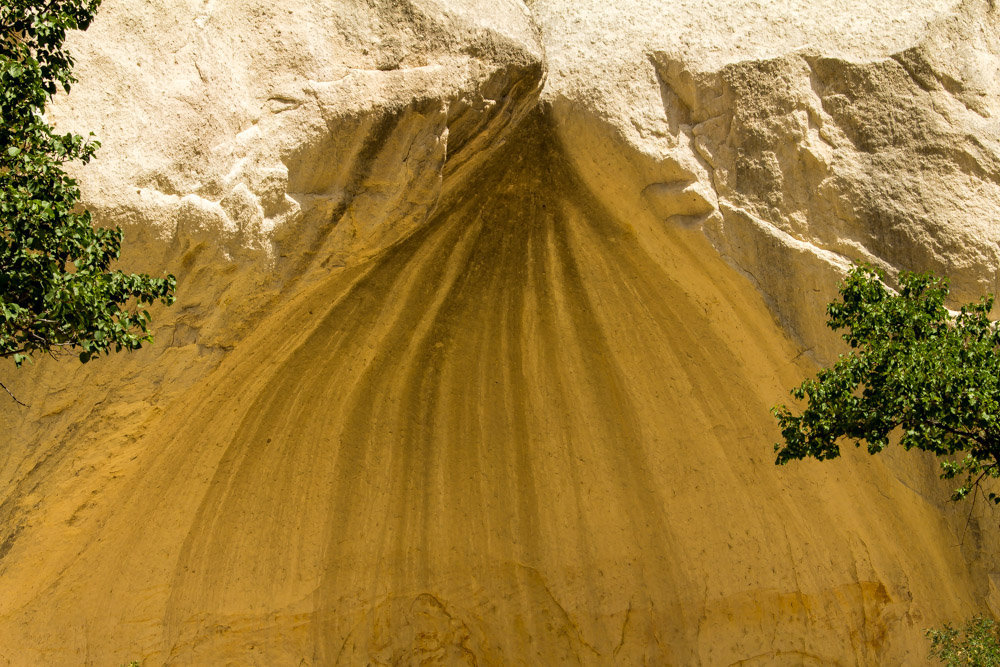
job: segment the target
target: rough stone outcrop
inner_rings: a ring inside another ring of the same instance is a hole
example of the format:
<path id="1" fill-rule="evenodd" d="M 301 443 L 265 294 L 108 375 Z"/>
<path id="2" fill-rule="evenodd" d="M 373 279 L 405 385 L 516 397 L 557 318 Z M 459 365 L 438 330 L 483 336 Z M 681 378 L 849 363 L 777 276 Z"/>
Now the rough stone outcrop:
<path id="1" fill-rule="evenodd" d="M 843 1 L 816 4 L 698 3 L 617 3 L 615 8 L 584 2 L 566 10 L 560 3 L 539 3 L 538 19 L 545 28 L 550 77 L 544 94 L 558 112 L 560 137 L 577 171 L 614 208 L 628 207 L 630 220 L 641 219 L 647 209 L 661 221 L 683 226 L 700 225 L 719 252 L 753 282 L 790 332 L 825 359 L 838 350 L 825 328 L 824 308 L 846 263 L 864 259 L 889 270 L 933 270 L 951 276 L 956 299 L 969 300 L 997 288 L 998 124 L 997 15 L 989 2 L 882 3 L 879 7 Z"/>
<path id="2" fill-rule="evenodd" d="M 98 222 L 125 227 L 129 268 L 179 275 L 178 304 L 158 313 L 154 348 L 85 365 L 47 360 L 2 378 L 30 407 L 2 406 L 0 469 L 0 658 L 14 664 L 413 664 L 634 664 L 903 664 L 924 658 L 923 628 L 999 608 L 996 521 L 948 506 L 932 460 L 892 453 L 777 469 L 771 465 L 775 427 L 768 411 L 802 375 L 840 349 L 824 327 L 823 308 L 848 262 L 864 258 L 890 270 L 931 269 L 950 274 L 962 300 L 994 287 L 997 264 L 999 16 L 989 2 L 637 2 L 478 0 L 203 1 L 134 3 L 106 0 L 90 32 L 73 37 L 81 83 L 50 114 L 59 127 L 95 131 L 103 142 L 99 159 L 78 173 Z"/>

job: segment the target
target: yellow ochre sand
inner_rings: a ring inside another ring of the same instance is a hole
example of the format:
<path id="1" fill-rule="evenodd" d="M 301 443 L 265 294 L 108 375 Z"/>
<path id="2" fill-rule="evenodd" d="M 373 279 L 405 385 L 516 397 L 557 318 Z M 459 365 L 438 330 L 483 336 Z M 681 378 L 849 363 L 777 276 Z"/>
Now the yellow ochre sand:
<path id="1" fill-rule="evenodd" d="M 4 405 L 0 569 L 0 660 L 13 664 L 316 664 L 731 664 L 896 663 L 925 657 L 924 627 L 972 613 L 986 588 L 958 547 L 964 514 L 950 523 L 942 509 L 946 494 L 926 459 L 854 456 L 832 463 L 773 467 L 771 445 L 777 434 L 768 410 L 810 367 L 781 331 L 749 282 L 724 265 L 698 232 L 664 229 L 643 245 L 663 250 L 655 257 L 567 171 L 545 114 L 531 116 L 492 159 L 452 193 L 425 227 L 360 268 L 343 270 L 285 304 L 206 371 L 180 351 L 103 360 L 87 367 L 47 362 L 24 372 L 41 385 L 76 372 L 80 385 L 46 398 L 21 385 L 33 408 L 26 414 Z M 132 400 L 101 401 L 109 381 L 138 386 Z"/>

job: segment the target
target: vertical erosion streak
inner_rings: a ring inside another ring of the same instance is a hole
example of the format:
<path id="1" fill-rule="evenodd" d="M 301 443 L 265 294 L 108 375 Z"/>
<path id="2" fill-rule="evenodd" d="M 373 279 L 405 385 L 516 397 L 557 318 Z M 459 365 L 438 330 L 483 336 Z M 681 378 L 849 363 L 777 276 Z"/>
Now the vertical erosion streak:
<path id="1" fill-rule="evenodd" d="M 672 481 L 655 477 L 649 454 L 688 438 L 702 442 L 707 426 L 697 401 L 722 404 L 732 397 L 708 398 L 705 390 L 725 383 L 711 370 L 735 365 L 681 287 L 666 276 L 561 167 L 543 117 L 526 122 L 505 151 L 453 194 L 427 228 L 388 251 L 344 296 L 329 304 L 312 334 L 275 370 L 267 392 L 231 401 L 246 416 L 223 444 L 226 449 L 180 553 L 168 605 L 169 646 L 178 660 L 198 655 L 198 645 L 211 641 L 202 629 L 256 618 L 257 632 L 320 664 L 424 660 L 552 663 L 625 657 L 657 661 L 691 659 L 687 597 L 700 586 L 676 564 L 688 558 L 673 532 L 665 500 Z M 662 406 L 636 400 L 662 391 Z"/>

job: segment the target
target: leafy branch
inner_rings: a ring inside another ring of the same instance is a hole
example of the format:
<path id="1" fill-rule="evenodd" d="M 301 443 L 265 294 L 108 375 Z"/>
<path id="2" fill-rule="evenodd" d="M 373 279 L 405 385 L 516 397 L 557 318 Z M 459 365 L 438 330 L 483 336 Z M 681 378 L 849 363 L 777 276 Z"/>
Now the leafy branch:
<path id="1" fill-rule="evenodd" d="M 882 283 L 883 274 L 868 265 L 854 267 L 840 286 L 840 300 L 828 304 L 829 327 L 839 331 L 852 350 L 790 392 L 804 407 L 799 414 L 781 404 L 773 409 L 784 441 L 775 445 L 777 465 L 808 457 L 825 460 L 840 456 L 839 442 L 865 443 L 871 455 L 883 450 L 894 437 L 905 448 L 929 451 L 946 459 L 941 464 L 943 478 L 965 477 L 952 499 L 962 499 L 988 479 L 1000 477 L 1000 331 L 989 316 L 994 302 L 990 295 L 962 307 L 956 317 L 943 306 L 949 293 L 948 280 L 930 274 L 900 273 L 900 292 L 892 293 Z M 988 491 L 987 498 L 1000 505 L 1000 495 Z"/>
<path id="2" fill-rule="evenodd" d="M 38 352 L 75 350 L 83 362 L 112 351 L 135 350 L 152 339 L 149 329 L 151 318 L 146 307 L 156 302 L 172 304 L 176 282 L 173 276 L 154 278 L 144 274 L 128 274 L 110 267 L 119 259 L 123 234 L 119 228 L 94 228 L 90 213 L 81 209 L 78 183 L 63 171 L 64 164 L 77 161 L 86 164 L 94 155 L 100 143 L 73 133 L 59 134 L 44 121 L 44 108 L 59 88 L 68 93 L 73 82 L 72 59 L 63 46 L 67 30 L 86 30 L 101 0 L 6 0 L 0 7 L 0 355 L 19 366 Z"/>

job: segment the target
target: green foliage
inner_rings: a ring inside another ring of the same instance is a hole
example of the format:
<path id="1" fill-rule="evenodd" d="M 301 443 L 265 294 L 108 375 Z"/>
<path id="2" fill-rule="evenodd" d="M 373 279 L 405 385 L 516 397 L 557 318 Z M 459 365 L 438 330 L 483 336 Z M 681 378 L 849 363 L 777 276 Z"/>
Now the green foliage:
<path id="1" fill-rule="evenodd" d="M 877 453 L 889 444 L 891 434 L 898 434 L 903 448 L 929 451 L 943 457 L 942 478 L 965 477 L 952 498 L 963 499 L 987 477 L 998 477 L 1000 457 L 1000 330 L 988 317 L 994 301 L 990 295 L 963 307 L 955 318 L 943 305 L 949 292 L 947 280 L 928 274 L 901 273 L 899 294 L 890 293 L 881 282 L 882 275 L 870 266 L 856 266 L 840 286 L 841 300 L 828 304 L 829 327 L 845 331 L 842 336 L 853 350 L 790 392 L 796 399 L 807 402 L 803 413 L 795 414 L 783 405 L 774 408 L 785 441 L 775 445 L 778 465 L 810 456 L 822 460 L 838 457 L 840 439 L 853 440 L 856 446 L 866 441 L 869 453 Z M 990 499 L 1000 504 L 1000 496 L 989 492 Z"/>
<path id="2" fill-rule="evenodd" d="M 951 667 L 971 666 L 976 667 L 1000 667 L 1000 636 L 993 620 L 977 616 L 967 622 L 963 637 L 959 640 L 959 631 L 946 624 L 942 629 L 931 629 L 926 632 L 926 636 L 931 642 L 930 657 L 938 659 L 942 663 Z"/>
<path id="3" fill-rule="evenodd" d="M 75 160 L 88 163 L 99 144 L 76 134 L 57 134 L 42 117 L 46 105 L 59 88 L 70 91 L 72 60 L 63 45 L 67 29 L 86 29 L 101 0 L 1 0 L 0 5 L 0 357 L 10 357 L 19 366 L 37 351 L 79 350 L 79 359 L 84 362 L 101 353 L 137 349 L 152 338 L 148 332 L 149 314 L 143 307 L 158 301 L 173 303 L 174 277 L 157 278 L 110 269 L 112 263 L 119 258 L 122 236 L 121 229 L 94 228 L 89 212 L 80 209 L 78 184 L 64 173 L 63 166 Z"/>

